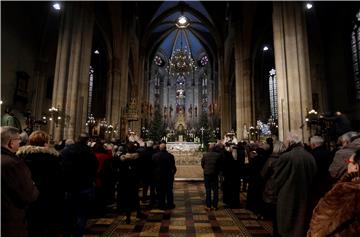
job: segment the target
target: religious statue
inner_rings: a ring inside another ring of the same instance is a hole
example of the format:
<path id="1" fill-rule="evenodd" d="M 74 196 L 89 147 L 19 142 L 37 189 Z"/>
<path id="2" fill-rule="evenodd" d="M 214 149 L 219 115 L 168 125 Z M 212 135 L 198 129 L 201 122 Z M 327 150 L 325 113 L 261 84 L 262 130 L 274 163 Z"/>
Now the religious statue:
<path id="1" fill-rule="evenodd" d="M 185 120 L 184 111 L 182 107 L 180 105 L 179 107 L 179 114 L 177 116 L 175 124 L 175 127 L 178 132 L 184 132 L 185 128 L 186 130 L 186 125 Z"/>
<path id="2" fill-rule="evenodd" d="M 173 110 L 172 105 L 170 105 L 169 114 L 170 119 L 172 116 L 172 112 Z"/>
<path id="3" fill-rule="evenodd" d="M 248 139 L 248 136 L 249 132 L 248 132 L 246 123 L 244 123 L 243 130 L 243 139 Z"/>
<path id="4" fill-rule="evenodd" d="M 152 104 L 150 104 L 149 108 L 149 112 L 151 118 L 152 116 L 153 108 Z"/>
<path id="5" fill-rule="evenodd" d="M 192 104 L 190 104 L 190 106 L 188 110 L 190 118 L 191 116 L 192 118 L 192 113 L 193 107 L 192 109 Z"/>
<path id="6" fill-rule="evenodd" d="M 22 130 L 20 122 L 16 117 L 12 111 L 13 110 L 9 107 L 8 106 L 5 110 L 5 114 L 2 116 L 1 121 L 1 126 L 11 126 L 19 129 L 20 133 Z"/>
<path id="7" fill-rule="evenodd" d="M 167 106 L 164 106 L 164 119 L 166 119 L 167 115 Z"/>

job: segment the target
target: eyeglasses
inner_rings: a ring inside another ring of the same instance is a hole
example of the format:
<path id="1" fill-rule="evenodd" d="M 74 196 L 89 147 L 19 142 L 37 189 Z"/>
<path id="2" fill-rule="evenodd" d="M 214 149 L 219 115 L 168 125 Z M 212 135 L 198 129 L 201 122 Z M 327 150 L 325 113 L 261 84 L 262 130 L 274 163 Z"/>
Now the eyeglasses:
<path id="1" fill-rule="evenodd" d="M 344 161 L 346 162 L 344 163 L 349 164 L 354 164 L 354 162 L 355 161 L 348 159 Z"/>

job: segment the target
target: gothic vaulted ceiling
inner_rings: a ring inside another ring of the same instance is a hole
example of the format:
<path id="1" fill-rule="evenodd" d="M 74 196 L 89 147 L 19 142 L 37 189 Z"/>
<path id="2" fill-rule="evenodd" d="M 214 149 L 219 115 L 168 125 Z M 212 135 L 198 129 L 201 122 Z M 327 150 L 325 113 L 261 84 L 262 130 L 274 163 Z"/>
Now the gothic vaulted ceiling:
<path id="1" fill-rule="evenodd" d="M 154 44 L 150 46 L 150 55 L 160 54 L 166 62 L 170 58 L 173 51 L 182 48 L 190 51 L 192 56 L 195 60 L 199 60 L 202 56 L 207 55 L 211 58 L 215 58 L 216 44 L 216 31 L 212 19 L 202 3 L 195 1 L 187 2 L 165 1 L 158 9 L 154 15 L 148 28 L 148 42 L 154 42 Z M 183 25 L 179 25 L 179 20 L 182 16 L 184 21 Z"/>

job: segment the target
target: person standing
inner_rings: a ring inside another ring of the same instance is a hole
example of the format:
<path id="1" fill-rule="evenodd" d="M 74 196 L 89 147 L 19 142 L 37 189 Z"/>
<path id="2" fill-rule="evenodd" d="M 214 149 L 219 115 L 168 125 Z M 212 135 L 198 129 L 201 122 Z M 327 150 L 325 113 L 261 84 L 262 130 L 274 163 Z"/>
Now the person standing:
<path id="1" fill-rule="evenodd" d="M 203 169 L 204 178 L 204 182 L 206 193 L 206 210 L 209 211 L 213 208 L 216 210 L 218 207 L 218 203 L 219 189 L 218 185 L 219 181 L 218 175 L 219 175 L 220 164 L 221 158 L 221 154 L 217 152 L 215 152 L 215 144 L 209 144 L 209 152 L 203 154 L 202 160 L 201 161 L 201 165 Z M 213 193 L 213 197 L 212 199 L 212 195 Z"/>
<path id="2" fill-rule="evenodd" d="M 33 179 L 36 183 L 37 187 L 40 192 L 38 199 L 33 203 L 29 205 L 27 217 L 29 228 L 29 237 L 53 237 L 60 232 L 62 203 L 64 193 L 62 188 L 60 174 L 61 171 L 59 154 L 55 149 L 48 146 L 49 142 L 49 135 L 43 131 L 39 130 L 35 130 L 29 137 L 29 145 L 20 147 L 16 155 L 25 161 L 31 171 Z"/>
<path id="3" fill-rule="evenodd" d="M 8 126 L 4 126 L 0 128 L 1 138 L 1 236 L 6 237 L 28 237 L 26 218 L 25 218 L 27 206 L 38 199 L 39 192 L 31 177 L 31 172 L 23 160 L 19 159 L 15 154 L 18 150 L 21 139 L 17 128 Z"/>
<path id="4" fill-rule="evenodd" d="M 346 132 L 346 133 L 339 137 L 339 139 L 342 145 L 340 149 L 336 152 L 331 164 L 330 164 L 329 168 L 329 172 L 332 177 L 337 181 L 341 179 L 344 175 L 346 175 L 347 166 L 346 162 L 350 157 L 356 150 L 360 149 L 360 138 L 358 133 L 354 131 L 349 131 L 351 132 Z"/>
<path id="5" fill-rule="evenodd" d="M 125 212 L 126 218 L 126 223 L 129 224 L 131 223 L 131 215 L 132 211 L 136 210 L 137 214 L 137 218 L 143 218 L 145 217 L 141 210 L 139 198 L 139 185 L 140 181 L 139 174 L 139 154 L 140 153 L 136 152 L 137 148 L 134 142 L 128 142 L 126 145 L 126 153 L 122 154 L 119 158 L 120 159 L 119 164 L 118 190 L 117 197 L 117 207 L 119 212 Z"/>
<path id="6" fill-rule="evenodd" d="M 287 142 L 288 148 L 286 152 L 280 156 L 276 164 L 273 177 L 274 179 L 274 189 L 276 194 L 278 194 L 277 203 L 277 225 L 280 236 L 285 237 L 301 237 L 306 235 L 306 233 L 311 215 L 310 204 L 309 205 L 310 194 L 317 170 L 316 162 L 313 156 L 304 149 L 300 135 L 293 132 L 290 132 L 287 137 Z"/>
<path id="7" fill-rule="evenodd" d="M 156 178 L 155 176 L 156 184 L 156 190 L 158 197 L 158 209 L 174 209 L 175 207 L 173 193 L 173 187 L 174 177 L 177 170 L 175 163 L 175 159 L 173 155 L 169 153 L 166 149 L 166 143 L 161 143 L 159 147 L 160 151 L 154 154 L 152 158 L 154 162 L 155 166 L 155 170 Z M 166 204 L 165 202 L 166 199 Z"/>
<path id="8" fill-rule="evenodd" d="M 74 144 L 67 146 L 61 151 L 62 163 L 62 172 L 65 195 L 64 200 L 64 237 L 69 237 L 71 236 L 78 237 L 83 235 L 86 225 L 89 212 L 95 199 L 95 184 L 98 162 L 95 155 L 87 144 L 89 137 L 85 134 L 81 134 L 78 141 Z"/>
<path id="9" fill-rule="evenodd" d="M 359 236 L 360 230 L 360 204 L 359 200 L 360 190 L 360 173 L 359 169 L 360 165 L 360 150 L 357 150 L 355 154 L 353 154 L 347 162 L 347 174 L 337 183 L 333 187 L 318 203 L 314 210 L 307 235 L 309 237 L 336 236 Z"/>
<path id="10" fill-rule="evenodd" d="M 317 165 L 317 173 L 314 184 L 314 190 L 312 200 L 312 204 L 314 208 L 319 200 L 333 187 L 334 181 L 330 174 L 328 170 L 331 163 L 333 159 L 331 152 L 325 147 L 323 138 L 319 136 L 314 136 L 310 138 L 311 153 L 314 157 Z"/>

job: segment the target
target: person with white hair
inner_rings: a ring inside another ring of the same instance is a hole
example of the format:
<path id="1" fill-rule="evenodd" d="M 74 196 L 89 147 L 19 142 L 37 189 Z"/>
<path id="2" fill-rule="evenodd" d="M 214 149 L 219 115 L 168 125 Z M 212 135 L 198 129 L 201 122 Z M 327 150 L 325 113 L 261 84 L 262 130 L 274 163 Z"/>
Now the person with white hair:
<path id="1" fill-rule="evenodd" d="M 346 162 L 350 157 L 351 155 L 355 153 L 356 150 L 360 149 L 360 137 L 358 137 L 358 133 L 354 131 L 352 131 L 345 133 L 339 137 L 339 139 L 342 145 L 341 149 L 340 149 L 336 152 L 333 160 L 329 168 L 330 175 L 334 178 L 334 179 L 339 180 L 346 174 L 347 166 Z"/>
<path id="2" fill-rule="evenodd" d="M 286 143 L 288 144 L 287 152 L 283 153 L 279 158 L 276 164 L 273 176 L 274 182 L 274 189 L 277 196 L 277 225 L 279 236 L 305 236 L 311 215 L 310 195 L 312 188 L 313 181 L 317 171 L 317 167 L 314 157 L 304 149 L 301 137 L 300 135 L 294 132 L 290 132 L 287 137 Z"/>
<path id="3" fill-rule="evenodd" d="M 1 138 L 1 218 L 1 236 L 12 237 L 28 237 L 28 232 L 26 220 L 26 210 L 29 204 L 37 200 L 39 192 L 31 176 L 31 172 L 23 160 L 19 159 L 15 154 L 19 148 L 21 139 L 18 128 L 8 126 L 4 126 L 0 128 Z"/>
<path id="4" fill-rule="evenodd" d="M 328 170 L 331 163 L 332 163 L 333 157 L 332 153 L 325 147 L 324 143 L 324 139 L 320 136 L 314 136 L 310 138 L 311 153 L 314 157 L 317 165 L 317 172 L 314 184 L 314 190 L 312 200 L 312 206 L 315 207 L 319 200 L 331 189 L 333 184 L 333 180 Z"/>

